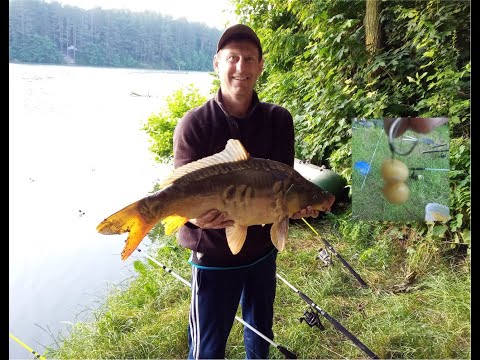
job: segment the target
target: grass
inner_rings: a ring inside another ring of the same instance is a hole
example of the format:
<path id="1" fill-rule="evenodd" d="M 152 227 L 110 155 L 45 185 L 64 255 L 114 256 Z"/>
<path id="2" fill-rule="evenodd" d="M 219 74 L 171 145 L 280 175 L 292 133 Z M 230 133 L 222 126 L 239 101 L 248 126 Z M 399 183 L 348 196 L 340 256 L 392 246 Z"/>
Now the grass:
<path id="1" fill-rule="evenodd" d="M 381 358 L 436 359 L 454 358 L 459 359 L 470 359 L 470 258 L 447 257 L 440 240 L 417 233 L 406 225 L 397 227 L 366 222 L 351 222 L 347 211 L 344 215 L 329 214 L 309 222 L 360 275 L 370 287 L 364 289 L 332 253 L 332 265 L 327 267 L 317 257 L 318 251 L 325 246 L 303 222 L 292 220 L 286 249 L 278 254 L 277 272 L 341 324 L 371 350 Z M 74 324 L 69 333 L 61 335 L 59 348 L 48 348 L 44 354 L 47 358 L 68 359 L 130 358 L 135 359 L 155 358 L 172 359 L 186 358 L 188 354 L 187 332 L 190 289 L 151 261 L 140 255 L 134 266 L 138 274 L 123 285 L 113 289 L 102 307 L 92 313 L 92 321 Z M 292 351 L 302 359 L 337 358 L 361 359 L 367 356 L 321 315 L 320 319 L 325 331 L 298 321 L 309 307 L 298 295 L 278 279 L 274 313 L 274 341 Z M 188 251 L 177 246 L 174 236 L 161 236 L 150 248 L 149 254 L 184 278 L 190 280 L 190 267 L 187 263 Z M 246 358 L 243 343 L 243 326 L 235 320 L 227 345 L 226 359 Z M 285 358 L 278 349 L 271 345 L 270 358 Z"/>
<path id="2" fill-rule="evenodd" d="M 352 171 L 352 207 L 353 219 L 358 220 L 403 221 L 424 221 L 426 204 L 434 202 L 449 206 L 449 184 L 448 171 L 438 171 L 426 170 L 410 171 L 410 175 L 415 175 L 408 179 L 406 183 L 410 191 L 408 200 L 402 204 L 393 204 L 384 199 L 382 192 L 383 182 L 380 172 L 380 168 L 383 161 L 391 156 L 387 135 L 381 127 L 361 127 L 353 129 L 352 140 L 352 165 L 359 161 L 364 161 L 370 163 L 370 170 L 366 177 L 356 170 Z M 437 147 L 433 146 L 449 143 L 448 125 L 443 125 L 427 135 L 420 135 L 408 130 L 402 137 L 394 139 L 394 145 L 403 153 L 412 146 L 412 142 L 400 139 L 410 136 L 421 140 L 410 154 L 405 156 L 394 155 L 396 159 L 403 161 L 409 169 L 414 168 L 449 169 L 448 152 L 423 153 L 427 151 L 445 150 L 449 146 Z M 427 144 L 426 140 L 432 140 L 435 144 Z M 442 158 L 441 154 L 448 154 Z M 421 179 L 416 178 L 419 174 Z"/>

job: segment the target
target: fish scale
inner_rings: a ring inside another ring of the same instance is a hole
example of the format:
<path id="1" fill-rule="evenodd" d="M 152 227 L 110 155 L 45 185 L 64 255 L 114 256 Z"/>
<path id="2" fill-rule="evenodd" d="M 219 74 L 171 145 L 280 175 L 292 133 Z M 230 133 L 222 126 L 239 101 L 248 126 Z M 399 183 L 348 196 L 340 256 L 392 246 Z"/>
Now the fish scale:
<path id="1" fill-rule="evenodd" d="M 209 166 L 187 174 L 175 181 L 179 184 L 182 182 L 187 182 L 196 181 L 212 177 L 213 176 L 223 174 L 230 174 L 247 170 L 251 171 L 255 170 L 263 172 L 279 171 L 277 176 L 285 177 L 285 169 L 287 169 L 288 165 L 282 163 L 276 164 L 271 161 L 267 162 L 263 161 L 266 159 L 257 159 L 251 158 L 250 160 L 227 163 Z"/>
<path id="2" fill-rule="evenodd" d="M 283 163 L 267 159 L 252 158 L 238 140 L 230 139 L 222 152 L 213 155 L 185 165 L 176 169 L 159 185 L 160 190 L 129 205 L 106 218 L 97 227 L 97 231 L 103 234 L 120 234 L 129 232 L 125 247 L 122 252 L 122 260 L 127 259 L 157 222 L 162 221 L 167 235 L 177 230 L 189 220 L 199 217 L 213 209 L 227 213 L 229 218 L 233 220 L 233 225 L 225 228 L 227 242 L 232 254 L 237 254 L 241 249 L 245 241 L 248 226 L 272 223 L 270 234 L 272 242 L 280 251 L 284 248 L 288 233 L 289 218 L 295 213 L 309 206 L 320 211 L 329 211 L 335 199 L 333 195 L 304 178 L 292 167 Z"/>

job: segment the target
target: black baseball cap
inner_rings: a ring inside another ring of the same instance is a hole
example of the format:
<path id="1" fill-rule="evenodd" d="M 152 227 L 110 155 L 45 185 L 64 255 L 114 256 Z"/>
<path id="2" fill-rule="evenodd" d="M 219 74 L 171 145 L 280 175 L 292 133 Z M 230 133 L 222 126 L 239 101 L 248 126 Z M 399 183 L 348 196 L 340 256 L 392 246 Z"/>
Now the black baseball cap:
<path id="1" fill-rule="evenodd" d="M 218 42 L 217 47 L 217 52 L 223 48 L 229 41 L 236 40 L 249 40 L 256 45 L 259 51 L 259 56 L 261 60 L 262 56 L 262 49 L 260 41 L 256 34 L 249 26 L 241 24 L 236 24 L 226 29 Z"/>

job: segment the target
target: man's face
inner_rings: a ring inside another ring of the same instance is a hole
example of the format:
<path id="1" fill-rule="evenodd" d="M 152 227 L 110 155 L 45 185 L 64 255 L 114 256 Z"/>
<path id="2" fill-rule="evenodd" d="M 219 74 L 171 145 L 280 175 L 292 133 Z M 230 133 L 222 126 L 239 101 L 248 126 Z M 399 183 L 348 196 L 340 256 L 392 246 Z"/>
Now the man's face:
<path id="1" fill-rule="evenodd" d="M 219 76 L 221 84 L 222 94 L 224 95 L 236 96 L 240 95 L 251 96 L 256 81 L 262 72 L 263 66 L 263 59 L 259 59 L 259 53 L 258 49 L 254 44 L 247 40 L 241 40 L 239 41 L 232 41 L 228 43 L 215 55 L 213 65 Z"/>

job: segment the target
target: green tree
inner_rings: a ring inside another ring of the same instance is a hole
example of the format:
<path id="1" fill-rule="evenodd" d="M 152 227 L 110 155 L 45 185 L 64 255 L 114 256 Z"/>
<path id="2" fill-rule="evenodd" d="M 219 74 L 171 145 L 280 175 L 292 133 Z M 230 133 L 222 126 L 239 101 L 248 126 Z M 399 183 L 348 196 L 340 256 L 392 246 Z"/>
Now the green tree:
<path id="1" fill-rule="evenodd" d="M 151 144 L 150 149 L 155 155 L 155 160 L 163 163 L 170 162 L 173 157 L 173 133 L 176 125 L 186 112 L 203 104 L 207 99 L 200 94 L 199 90 L 191 84 L 185 89 L 179 89 L 175 91 L 170 95 L 166 97 L 166 105 L 158 114 L 150 116 L 143 128 L 150 137 Z"/>
<path id="2" fill-rule="evenodd" d="M 125 10 L 105 10 L 99 7 L 89 10 L 53 2 L 49 3 L 39 0 L 10 0 L 9 5 L 9 19 L 10 61 L 38 62 L 55 63 L 64 62 L 63 56 L 70 56 L 77 64 L 95 66 L 130 67 L 182 70 L 190 70 L 207 71 L 211 70 L 211 60 L 220 31 L 197 23 L 190 23 L 184 19 L 174 20 L 170 17 L 147 11 L 136 13 Z M 55 47 L 60 58 L 45 56 L 51 51 L 49 47 L 52 43 Z M 32 41 L 35 35 L 50 42 L 41 41 L 33 46 Z M 45 49 L 39 48 L 46 45 Z"/>
<path id="3" fill-rule="evenodd" d="M 446 1 L 437 0 L 421 1 L 381 1 L 378 29 L 373 32 L 382 34 L 382 44 L 373 51 L 367 50 L 365 22 L 367 1 L 363 0 L 305 0 L 291 1 L 269 0 L 234 0 L 237 17 L 257 31 L 265 48 L 265 70 L 258 88 L 263 99 L 281 104 L 289 109 L 294 116 L 296 137 L 296 157 L 319 164 L 324 164 L 343 175 L 351 183 L 351 119 L 356 118 L 375 118 L 409 116 L 429 117 L 448 116 L 452 148 L 450 152 L 452 204 L 449 232 L 442 231 L 447 242 L 469 244 L 470 170 L 469 164 L 470 132 L 470 2 L 458 0 Z M 425 228 L 419 223 L 420 231 L 431 232 L 433 228 Z"/>

